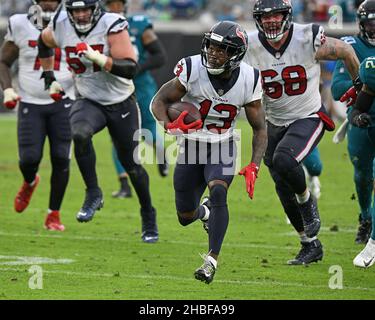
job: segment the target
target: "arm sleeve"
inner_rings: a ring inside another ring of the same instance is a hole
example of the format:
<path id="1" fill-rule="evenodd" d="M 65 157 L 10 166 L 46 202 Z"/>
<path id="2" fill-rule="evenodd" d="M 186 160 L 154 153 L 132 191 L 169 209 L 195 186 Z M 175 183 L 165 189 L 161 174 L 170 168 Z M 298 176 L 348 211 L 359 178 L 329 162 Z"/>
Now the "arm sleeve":
<path id="1" fill-rule="evenodd" d="M 8 21 L 7 30 L 7 32 L 4 37 L 4 41 L 8 41 L 15 42 L 14 31 L 14 27 L 12 21 L 12 17 L 10 17 Z"/>
<path id="2" fill-rule="evenodd" d="M 313 40 L 313 44 L 314 52 L 316 52 L 326 41 L 326 37 L 325 32 L 323 27 L 315 24 L 313 24 L 312 27 Z"/>
<path id="3" fill-rule="evenodd" d="M 120 32 L 128 28 L 128 23 L 126 19 L 124 18 L 120 18 L 113 22 L 108 29 L 107 34 L 116 33 Z"/>
<path id="4" fill-rule="evenodd" d="M 174 69 L 174 73 L 179 80 L 180 82 L 185 88 L 188 92 L 188 84 L 191 72 L 191 61 L 190 57 L 188 58 L 184 58 L 179 61 L 176 65 Z M 190 64 L 190 68 L 189 66 Z"/>
<path id="5" fill-rule="evenodd" d="M 157 39 L 146 46 L 144 47 L 149 54 L 147 60 L 143 63 L 139 65 L 139 68 L 138 73 L 141 73 L 145 71 L 155 69 L 160 67 L 164 65 L 166 61 L 166 53 L 159 39 Z"/>
<path id="6" fill-rule="evenodd" d="M 262 79 L 259 70 L 254 68 L 254 81 L 253 94 L 251 99 L 247 103 L 262 99 L 263 94 L 262 83 Z"/>

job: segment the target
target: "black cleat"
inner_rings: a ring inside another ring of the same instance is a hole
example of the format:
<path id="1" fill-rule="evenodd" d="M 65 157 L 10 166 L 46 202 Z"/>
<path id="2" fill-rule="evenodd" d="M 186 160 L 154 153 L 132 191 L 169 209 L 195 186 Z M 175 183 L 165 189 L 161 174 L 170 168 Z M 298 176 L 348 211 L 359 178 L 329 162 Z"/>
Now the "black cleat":
<path id="1" fill-rule="evenodd" d="M 85 198 L 84 203 L 77 215 L 76 218 L 79 222 L 87 222 L 93 219 L 93 218 L 95 214 L 96 210 L 99 210 L 103 207 L 104 203 L 102 192 L 99 187 L 98 189 L 90 189 L 92 190 L 87 189 Z"/>
<path id="2" fill-rule="evenodd" d="M 311 242 L 301 242 L 302 247 L 300 251 L 294 259 L 288 261 L 287 264 L 290 265 L 305 265 L 322 260 L 323 256 L 323 247 L 321 243 L 317 238 L 316 240 L 315 240 Z"/>
<path id="3" fill-rule="evenodd" d="M 168 176 L 169 172 L 169 166 L 168 162 L 165 161 L 165 163 L 162 163 L 158 164 L 158 168 L 160 176 L 164 177 Z"/>
<path id="4" fill-rule="evenodd" d="M 202 257 L 204 260 L 204 262 L 202 266 L 196 270 L 194 274 L 195 278 L 196 279 L 204 282 L 207 284 L 211 283 L 213 280 L 216 270 L 215 266 L 209 261 L 208 256 L 209 255 L 202 255 Z"/>
<path id="5" fill-rule="evenodd" d="M 209 230 L 209 218 L 211 207 L 210 199 L 207 195 L 206 197 L 204 197 L 201 203 L 201 206 L 205 207 L 206 214 L 208 211 L 208 218 L 206 219 L 201 219 L 203 226 L 204 229 L 208 234 Z"/>
<path id="6" fill-rule="evenodd" d="M 310 197 L 307 202 L 299 205 L 300 207 L 303 222 L 304 230 L 307 236 L 307 237 L 312 238 L 316 236 L 319 232 L 321 224 L 319 213 L 316 200 L 315 199 L 311 194 Z"/>
<path id="7" fill-rule="evenodd" d="M 115 198 L 130 198 L 132 197 L 132 193 L 130 187 L 129 190 L 120 189 L 119 191 L 115 191 L 112 193 L 112 197 Z"/>
<path id="8" fill-rule="evenodd" d="M 371 235 L 372 229 L 372 223 L 371 219 L 369 220 L 362 220 L 361 215 L 359 217 L 359 225 L 358 230 L 355 241 L 356 244 L 367 244 L 368 241 Z"/>
<path id="9" fill-rule="evenodd" d="M 146 243 L 153 243 L 157 242 L 159 238 L 158 235 L 158 228 L 156 222 L 156 209 L 154 208 L 153 207 L 151 211 L 146 211 L 142 209 L 141 208 L 142 226 L 142 241 Z"/>
<path id="10" fill-rule="evenodd" d="M 128 179 L 125 177 L 121 177 L 120 180 L 121 186 L 119 191 L 115 191 L 112 193 L 112 197 L 115 198 L 128 198 L 132 197 L 132 192 L 128 182 Z"/>

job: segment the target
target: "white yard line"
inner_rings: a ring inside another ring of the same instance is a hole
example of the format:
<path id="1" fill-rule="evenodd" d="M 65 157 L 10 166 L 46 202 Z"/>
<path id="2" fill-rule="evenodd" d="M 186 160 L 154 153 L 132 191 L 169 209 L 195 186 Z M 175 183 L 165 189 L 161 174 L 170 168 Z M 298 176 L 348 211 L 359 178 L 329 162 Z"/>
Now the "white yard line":
<path id="1" fill-rule="evenodd" d="M 329 289 L 328 285 L 319 285 L 305 284 L 297 282 L 286 282 L 267 280 L 262 281 L 248 280 L 225 280 L 215 279 L 215 283 L 218 283 L 231 285 L 254 286 L 254 285 L 265 286 L 265 285 L 272 286 L 288 287 L 305 288 Z M 121 278 L 132 279 L 155 280 L 180 281 L 185 282 L 194 282 L 198 281 L 191 277 L 187 278 L 183 277 L 169 276 L 160 275 L 124 274 L 122 273 L 118 276 Z M 68 276 L 75 276 L 89 278 L 93 278 L 97 277 L 102 278 L 116 278 L 115 274 L 107 273 L 74 272 L 61 270 L 43 270 L 43 273 L 50 274 L 60 274 Z M 344 286 L 343 290 L 338 291 L 343 293 L 345 290 L 349 290 L 368 291 L 375 292 L 375 288 L 356 287 Z M 24 273 L 26 271 L 23 269 L 11 268 L 0 268 L 0 272 L 20 272 Z"/>
<path id="2" fill-rule="evenodd" d="M 137 243 L 141 243 L 141 240 L 132 240 L 132 238 L 108 237 L 81 236 L 77 236 L 64 234 L 37 234 L 29 233 L 31 234 L 21 233 L 12 233 L 0 231 L 0 236 L 9 237 L 26 237 L 58 239 L 71 240 L 78 240 L 82 241 L 86 240 L 93 241 L 111 241 L 116 242 Z M 258 249 L 264 249 L 285 250 L 289 251 L 298 249 L 298 239 L 296 236 L 296 242 L 295 246 L 282 246 L 262 244 L 240 243 L 223 243 L 223 247 Z M 203 246 L 208 244 L 205 242 L 191 242 L 187 241 L 165 240 L 159 240 L 159 243 L 164 245 L 166 244 L 196 246 Z M 336 249 L 330 249 L 326 249 L 326 251 L 334 253 L 358 253 L 359 249 L 344 249 L 340 250 Z"/>

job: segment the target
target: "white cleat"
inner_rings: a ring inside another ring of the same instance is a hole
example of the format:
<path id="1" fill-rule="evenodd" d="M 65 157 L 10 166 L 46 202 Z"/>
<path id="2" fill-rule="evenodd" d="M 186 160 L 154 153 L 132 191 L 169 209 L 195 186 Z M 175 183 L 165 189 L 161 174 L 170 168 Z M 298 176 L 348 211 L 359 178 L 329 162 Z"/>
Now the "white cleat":
<path id="1" fill-rule="evenodd" d="M 364 249 L 354 258 L 353 263 L 355 266 L 365 268 L 371 267 L 375 262 L 375 245 L 374 240 L 370 239 Z"/>
<path id="2" fill-rule="evenodd" d="M 308 180 L 309 180 L 308 184 L 308 188 L 313 196 L 317 199 L 319 199 L 321 195 L 321 186 L 320 181 L 318 176 L 308 176 Z"/>

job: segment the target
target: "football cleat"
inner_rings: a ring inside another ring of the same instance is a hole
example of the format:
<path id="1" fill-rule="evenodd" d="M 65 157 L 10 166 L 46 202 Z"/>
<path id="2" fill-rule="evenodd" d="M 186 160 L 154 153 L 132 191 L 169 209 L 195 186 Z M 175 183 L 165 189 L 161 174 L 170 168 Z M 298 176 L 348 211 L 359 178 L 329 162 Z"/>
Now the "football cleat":
<path id="1" fill-rule="evenodd" d="M 208 196 L 206 196 L 202 199 L 201 206 L 203 206 L 205 210 L 205 216 L 201 219 L 203 226 L 204 229 L 208 234 L 209 230 L 209 218 L 211 207 L 211 205 L 210 200 Z"/>
<path id="2" fill-rule="evenodd" d="M 45 221 L 44 227 L 48 230 L 60 231 L 64 231 L 65 230 L 65 226 L 61 223 L 60 219 L 60 215 L 59 211 L 55 210 L 48 214 Z"/>
<path id="3" fill-rule="evenodd" d="M 308 201 L 304 203 L 299 205 L 301 212 L 303 222 L 304 230 L 306 234 L 309 238 L 312 238 L 317 235 L 320 229 L 321 222 L 320 219 L 319 213 L 316 200 L 315 199 L 311 194 L 308 200 Z"/>
<path id="4" fill-rule="evenodd" d="M 146 243 L 153 243 L 157 242 L 159 238 L 158 235 L 158 229 L 156 221 L 156 209 L 154 208 L 153 207 L 151 211 L 146 211 L 142 209 L 141 208 L 142 226 L 142 241 Z"/>
<path id="5" fill-rule="evenodd" d="M 372 242 L 375 242 L 375 241 L 370 238 L 365 247 L 354 259 L 353 262 L 354 265 L 359 267 L 366 268 L 371 267 L 375 262 L 375 244 Z"/>
<path id="6" fill-rule="evenodd" d="M 163 177 L 164 177 L 168 176 L 169 172 L 169 166 L 168 162 L 165 161 L 165 163 L 162 163 L 158 164 L 158 168 L 160 176 Z"/>
<path id="7" fill-rule="evenodd" d="M 204 254 L 200 256 L 205 260 L 203 264 L 200 268 L 196 269 L 195 274 L 194 272 L 195 279 L 202 281 L 208 284 L 212 282 L 216 271 L 216 267 L 214 265 L 210 260 L 211 259 L 209 258 L 214 259 L 208 255 Z"/>
<path id="8" fill-rule="evenodd" d="M 290 265 L 305 265 L 309 264 L 313 262 L 317 262 L 323 258 L 323 247 L 321 243 L 317 238 L 316 240 L 315 240 L 311 242 L 301 242 L 302 247 L 301 248 L 301 249 L 294 259 L 288 261 L 287 264 Z"/>
<path id="9" fill-rule="evenodd" d="M 33 186 L 31 186 L 25 181 L 24 180 L 23 184 L 17 194 L 14 201 L 14 205 L 15 211 L 20 213 L 24 211 L 27 207 L 28 206 L 31 199 L 31 197 L 34 191 L 39 183 L 40 179 L 39 175 L 36 175 L 35 178 Z"/>
<path id="10" fill-rule="evenodd" d="M 355 243 L 360 244 L 366 244 L 368 241 L 370 237 L 372 230 L 372 221 L 370 220 L 362 220 L 362 219 L 360 214 L 359 220 L 359 224 L 358 231 L 356 236 Z"/>
<path id="11" fill-rule="evenodd" d="M 115 198 L 128 198 L 132 197 L 132 192 L 128 182 L 128 179 L 124 178 L 125 179 L 120 179 L 121 183 L 121 187 L 119 191 L 116 191 L 112 192 L 112 197 Z"/>
<path id="12" fill-rule="evenodd" d="M 129 190 L 119 189 L 121 190 L 112 192 L 112 197 L 115 198 L 130 198 L 132 197 L 132 193 L 130 188 Z"/>
<path id="13" fill-rule="evenodd" d="M 321 195 L 321 186 L 320 181 L 318 176 L 308 176 L 308 187 L 311 193 L 315 198 L 315 199 L 319 199 Z"/>
<path id="14" fill-rule="evenodd" d="M 93 219 L 93 218 L 95 214 L 96 210 L 100 210 L 103 207 L 104 203 L 103 196 L 101 191 L 98 187 L 98 189 L 91 190 L 87 189 L 85 199 L 82 207 L 75 218 L 80 222 L 87 222 Z"/>

